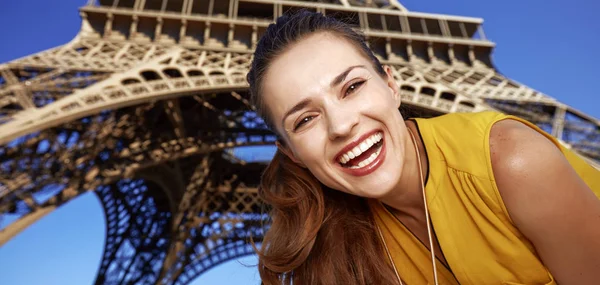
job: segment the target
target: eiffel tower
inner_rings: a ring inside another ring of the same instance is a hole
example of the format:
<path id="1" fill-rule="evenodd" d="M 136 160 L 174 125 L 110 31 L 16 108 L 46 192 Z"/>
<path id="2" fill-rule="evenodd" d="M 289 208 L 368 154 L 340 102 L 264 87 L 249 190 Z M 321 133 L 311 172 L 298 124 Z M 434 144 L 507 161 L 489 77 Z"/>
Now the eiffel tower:
<path id="1" fill-rule="evenodd" d="M 471 112 L 492 109 L 519 116 L 533 122 L 587 159 L 593 165 L 600 168 L 600 121 L 535 90 L 507 78 L 495 69 L 491 57 L 495 44 L 485 38 L 481 19 L 455 16 L 410 12 L 397 1 L 357 0 L 301 1 L 263 0 L 92 0 L 79 10 L 82 20 L 81 30 L 73 40 L 61 46 L 0 65 L 0 218 L 18 216 L 0 231 L 0 246 L 55 209 L 89 191 L 96 193 L 104 209 L 107 237 L 95 284 L 187 284 L 203 273 L 224 262 L 253 253 L 250 237 L 259 245 L 269 222 L 257 197 L 258 179 L 268 160 L 249 156 L 259 146 L 273 145 L 276 139 L 250 106 L 245 78 L 255 45 L 270 23 L 284 13 L 302 9 L 317 11 L 356 24 L 366 33 L 372 48 L 384 64 L 390 65 L 401 89 L 403 101 L 424 116 L 435 116 L 452 112 Z"/>

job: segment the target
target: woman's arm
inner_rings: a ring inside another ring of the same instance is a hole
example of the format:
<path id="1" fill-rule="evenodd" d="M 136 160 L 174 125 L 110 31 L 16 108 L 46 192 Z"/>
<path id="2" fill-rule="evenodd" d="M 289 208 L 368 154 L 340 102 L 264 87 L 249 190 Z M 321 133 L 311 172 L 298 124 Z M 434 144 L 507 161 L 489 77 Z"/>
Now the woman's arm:
<path id="1" fill-rule="evenodd" d="M 533 244 L 543 262 L 560 284 L 600 284 L 600 201 L 574 170 L 556 145 L 541 134 L 521 123 L 513 120 L 503 120 L 493 125 L 490 136 L 490 146 L 493 171 L 499 191 L 511 218 L 516 226 Z"/>

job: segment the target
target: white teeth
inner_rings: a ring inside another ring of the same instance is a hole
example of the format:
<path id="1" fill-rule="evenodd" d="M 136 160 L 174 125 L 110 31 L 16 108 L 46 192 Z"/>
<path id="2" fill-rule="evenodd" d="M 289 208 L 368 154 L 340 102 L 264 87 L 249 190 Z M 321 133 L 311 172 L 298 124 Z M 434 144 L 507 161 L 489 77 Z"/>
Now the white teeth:
<path id="1" fill-rule="evenodd" d="M 369 146 L 367 142 L 365 141 L 364 141 L 359 145 L 360 149 L 361 152 L 365 152 L 368 148 L 369 150 Z"/>
<path id="2" fill-rule="evenodd" d="M 378 149 L 378 150 L 366 159 L 360 162 L 358 165 L 349 167 L 351 169 L 356 169 L 361 168 L 370 164 L 376 159 L 379 154 L 381 150 L 381 148 Z"/>
<path id="3" fill-rule="evenodd" d="M 357 157 L 382 140 L 383 134 L 379 132 L 373 135 L 366 139 L 358 145 L 351 150 L 341 156 L 338 160 L 341 164 L 345 164 L 356 157 Z M 358 165 L 349 168 L 360 168 L 365 166 L 369 164 L 376 158 L 379 153 L 380 149 L 375 153 L 370 156 L 370 157 L 360 162 Z"/>

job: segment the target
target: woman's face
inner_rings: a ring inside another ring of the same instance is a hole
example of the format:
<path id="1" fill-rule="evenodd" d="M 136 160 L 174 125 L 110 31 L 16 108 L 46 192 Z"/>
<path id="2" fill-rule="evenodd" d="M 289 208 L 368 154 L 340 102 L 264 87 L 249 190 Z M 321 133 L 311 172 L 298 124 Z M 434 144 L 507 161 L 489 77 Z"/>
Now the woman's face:
<path id="1" fill-rule="evenodd" d="M 370 61 L 346 40 L 329 33 L 317 33 L 295 43 L 273 61 L 266 74 L 263 86 L 263 99 L 277 131 L 283 139 L 285 145 L 281 147 L 293 160 L 305 167 L 319 180 L 328 187 L 363 197 L 381 198 L 399 185 L 405 153 L 406 137 L 406 127 L 398 110 L 400 99 L 397 86 L 388 67 L 384 79 L 373 67 Z"/>

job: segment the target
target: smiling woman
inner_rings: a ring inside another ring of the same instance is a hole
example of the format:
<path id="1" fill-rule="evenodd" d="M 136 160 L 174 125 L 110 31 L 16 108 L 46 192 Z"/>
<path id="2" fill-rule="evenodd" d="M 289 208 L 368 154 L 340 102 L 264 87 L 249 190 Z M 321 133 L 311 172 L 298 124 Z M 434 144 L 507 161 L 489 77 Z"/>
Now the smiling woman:
<path id="1" fill-rule="evenodd" d="M 398 109 L 401 103 L 399 89 L 389 67 L 384 67 L 369 49 L 362 35 L 347 25 L 317 13 L 303 11 L 281 17 L 269 27 L 257 46 L 248 80 L 255 105 L 259 113 L 278 136 L 278 150 L 262 178 L 259 195 L 271 208 L 272 224 L 258 253 L 261 278 L 265 284 L 554 284 L 591 284 L 600 279 L 600 209 L 600 173 L 534 125 L 521 119 L 494 112 L 467 114 L 450 114 L 431 119 L 405 119 Z"/>

